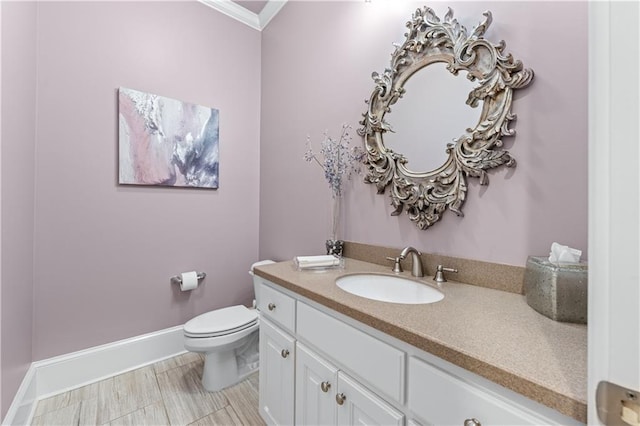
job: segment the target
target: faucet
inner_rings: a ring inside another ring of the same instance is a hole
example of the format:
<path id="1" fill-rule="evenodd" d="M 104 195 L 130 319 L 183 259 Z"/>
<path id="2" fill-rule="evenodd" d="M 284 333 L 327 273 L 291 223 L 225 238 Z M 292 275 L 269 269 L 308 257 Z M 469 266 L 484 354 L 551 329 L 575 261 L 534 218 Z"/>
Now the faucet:
<path id="1" fill-rule="evenodd" d="M 423 269 L 420 256 L 422 256 L 420 252 L 414 248 L 410 246 L 404 248 L 401 252 L 399 256 L 400 260 L 406 259 L 407 255 L 411 253 L 412 263 L 412 275 L 416 277 L 424 277 Z"/>

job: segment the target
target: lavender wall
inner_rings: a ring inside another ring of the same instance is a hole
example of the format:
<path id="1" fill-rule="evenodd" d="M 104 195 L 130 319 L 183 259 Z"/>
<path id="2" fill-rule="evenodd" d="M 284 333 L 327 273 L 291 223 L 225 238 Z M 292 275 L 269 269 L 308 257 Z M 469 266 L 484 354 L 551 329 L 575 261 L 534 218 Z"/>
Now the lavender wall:
<path id="1" fill-rule="evenodd" d="M 483 10 L 492 10 L 494 21 L 486 35 L 490 41 L 507 40 L 507 50 L 537 72 L 533 85 L 516 93 L 513 111 L 518 115 L 516 138 L 505 138 L 505 145 L 518 161 L 518 167 L 490 172 L 490 186 L 481 188 L 477 180 L 470 180 L 463 219 L 447 211 L 442 221 L 427 231 L 419 231 L 405 216 L 392 217 L 388 195 L 376 195 L 374 187 L 356 179 L 345 198 L 344 238 L 353 241 L 399 247 L 413 245 L 424 251 L 514 265 L 524 265 L 528 255 L 548 253 L 551 242 L 556 241 L 587 251 L 587 4 L 583 2 L 454 2 L 431 4 L 440 17 L 445 15 L 447 5 L 451 5 L 458 20 L 470 30 L 481 21 Z M 281 259 L 300 254 L 320 253 L 329 231 L 329 193 L 319 167 L 302 161 L 307 133 L 318 141 L 326 128 L 336 137 L 342 122 L 357 125 L 374 85 L 370 77 L 372 71 L 381 71 L 388 66 L 393 42 L 401 42 L 410 14 L 425 2 L 289 2 L 263 32 L 262 69 L 260 256 Z"/>
<path id="2" fill-rule="evenodd" d="M 38 103 L 36 196 L 34 360 L 41 359 L 181 324 L 198 314 L 213 308 L 252 301 L 252 286 L 247 271 L 258 255 L 260 67 L 260 33 L 197 2 L 44 2 L 39 5 L 38 42 Z M 117 88 L 122 86 L 220 109 L 220 189 L 210 190 L 125 186 L 117 186 Z M 205 283 L 191 293 L 181 293 L 169 281 L 171 276 L 190 269 L 208 273 Z"/>
<path id="3" fill-rule="evenodd" d="M 2 209 L 1 214 L 1 302 L 1 378 L 1 418 L 5 415 L 18 388 L 32 360 L 33 277 L 34 207 L 34 174 L 36 78 L 36 30 L 37 8 L 32 2 L 3 2 L 1 17 L 2 88 L 1 179 Z"/>

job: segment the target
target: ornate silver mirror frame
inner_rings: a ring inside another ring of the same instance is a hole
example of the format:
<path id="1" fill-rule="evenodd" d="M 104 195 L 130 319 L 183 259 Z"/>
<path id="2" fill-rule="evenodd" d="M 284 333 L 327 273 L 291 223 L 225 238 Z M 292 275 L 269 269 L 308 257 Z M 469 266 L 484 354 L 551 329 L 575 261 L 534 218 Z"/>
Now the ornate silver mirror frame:
<path id="1" fill-rule="evenodd" d="M 409 32 L 405 34 L 406 40 L 392 52 L 391 65 L 383 74 L 371 73 L 376 86 L 367 102 L 368 106 L 358 132 L 364 139 L 367 155 L 365 162 L 368 167 L 364 182 L 376 185 L 378 193 L 384 193 L 387 186 L 391 186 L 392 215 L 399 215 L 405 207 L 411 220 L 423 231 L 437 222 L 447 207 L 459 216 L 463 215 L 461 208 L 467 191 L 466 176 L 479 178 L 481 186 L 489 183 L 486 170 L 503 165 L 511 168 L 516 162 L 508 152 L 502 149 L 502 137 L 515 135 L 515 131 L 508 124 L 517 117 L 511 113 L 513 90 L 527 86 L 533 80 L 533 70 L 524 68 L 520 60 L 514 60 L 511 54 L 504 54 L 505 41 L 494 44 L 484 39 L 483 35 L 493 20 L 490 11 L 483 12 L 484 20 L 470 33 L 453 18 L 453 11 L 449 8 L 443 21 L 428 6 L 415 11 L 407 25 Z M 434 171 L 416 172 L 406 168 L 407 158 L 384 146 L 383 133 L 393 130 L 384 117 L 405 92 L 404 83 L 417 71 L 435 62 L 443 62 L 453 75 L 466 70 L 468 80 L 479 82 L 469 94 L 466 103 L 474 108 L 482 101 L 482 110 L 478 123 L 461 136 L 446 145 L 447 161 Z"/>

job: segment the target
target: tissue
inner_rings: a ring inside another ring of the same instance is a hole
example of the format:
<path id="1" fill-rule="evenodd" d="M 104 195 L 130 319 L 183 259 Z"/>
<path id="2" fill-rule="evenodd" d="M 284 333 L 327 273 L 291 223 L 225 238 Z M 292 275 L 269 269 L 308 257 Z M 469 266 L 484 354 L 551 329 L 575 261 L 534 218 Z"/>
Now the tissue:
<path id="1" fill-rule="evenodd" d="M 568 246 L 562 245 L 556 242 L 552 242 L 550 254 L 548 260 L 552 263 L 579 263 L 582 251 Z"/>

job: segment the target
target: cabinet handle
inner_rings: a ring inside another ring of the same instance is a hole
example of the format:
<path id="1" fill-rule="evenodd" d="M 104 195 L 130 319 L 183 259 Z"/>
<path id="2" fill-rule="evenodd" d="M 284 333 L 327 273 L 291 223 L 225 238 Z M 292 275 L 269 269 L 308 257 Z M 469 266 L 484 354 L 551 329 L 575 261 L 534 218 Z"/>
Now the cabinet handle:
<path id="1" fill-rule="evenodd" d="M 290 353 L 289 350 L 285 349 L 284 349 L 281 351 L 281 355 L 283 358 L 287 358 Z"/>
<path id="2" fill-rule="evenodd" d="M 466 419 L 464 422 L 464 426 L 481 426 L 481 422 L 475 418 L 469 418 L 471 419 Z"/>
<path id="3" fill-rule="evenodd" d="M 272 311 L 276 308 L 276 305 L 273 303 L 269 303 L 268 308 L 271 312 Z"/>
<path id="4" fill-rule="evenodd" d="M 340 394 L 336 394 L 336 401 L 338 405 L 343 405 L 345 400 L 346 400 L 346 395 L 345 397 L 344 393 L 338 393 Z"/>
<path id="5" fill-rule="evenodd" d="M 321 390 L 326 393 L 327 392 L 328 392 L 331 386 L 330 382 L 326 381 L 323 381 L 321 384 Z"/>

